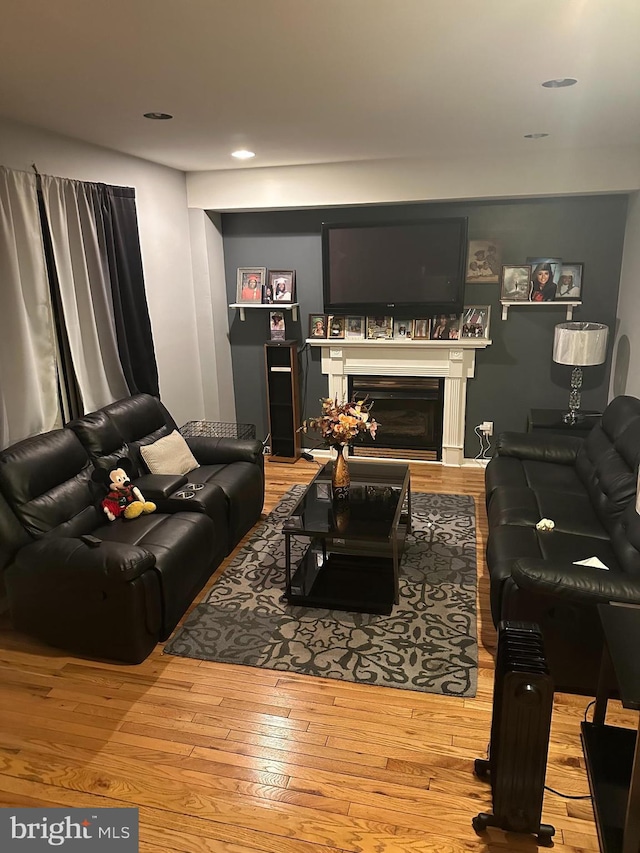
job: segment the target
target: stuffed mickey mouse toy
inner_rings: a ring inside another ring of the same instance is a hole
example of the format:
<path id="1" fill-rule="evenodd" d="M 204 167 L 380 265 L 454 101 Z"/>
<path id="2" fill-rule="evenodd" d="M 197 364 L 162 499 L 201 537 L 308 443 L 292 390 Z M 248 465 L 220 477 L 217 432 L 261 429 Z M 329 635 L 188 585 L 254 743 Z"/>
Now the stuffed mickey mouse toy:
<path id="1" fill-rule="evenodd" d="M 92 475 L 93 480 L 103 485 L 108 489 L 108 493 L 101 503 L 102 508 L 108 519 L 112 521 L 121 516 L 127 519 L 136 518 L 142 514 L 150 513 L 156 510 L 156 505 L 152 502 L 146 501 L 139 489 L 131 484 L 132 468 L 128 458 L 119 458 L 112 469 L 96 468 Z"/>

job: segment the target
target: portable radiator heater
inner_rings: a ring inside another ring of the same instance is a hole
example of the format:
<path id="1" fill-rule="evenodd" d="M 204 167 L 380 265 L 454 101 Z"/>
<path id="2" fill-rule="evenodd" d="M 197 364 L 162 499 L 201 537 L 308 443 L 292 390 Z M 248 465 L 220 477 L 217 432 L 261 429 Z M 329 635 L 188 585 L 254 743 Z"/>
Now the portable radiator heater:
<path id="1" fill-rule="evenodd" d="M 476 759 L 474 767 L 476 775 L 490 781 L 492 790 L 493 814 L 480 813 L 472 821 L 473 829 L 479 834 L 491 825 L 511 832 L 536 834 L 541 845 L 550 847 L 555 830 L 553 826 L 541 823 L 542 808 L 553 699 L 553 687 L 546 663 L 540 627 L 532 623 L 503 621 L 499 624 L 489 759 Z"/>

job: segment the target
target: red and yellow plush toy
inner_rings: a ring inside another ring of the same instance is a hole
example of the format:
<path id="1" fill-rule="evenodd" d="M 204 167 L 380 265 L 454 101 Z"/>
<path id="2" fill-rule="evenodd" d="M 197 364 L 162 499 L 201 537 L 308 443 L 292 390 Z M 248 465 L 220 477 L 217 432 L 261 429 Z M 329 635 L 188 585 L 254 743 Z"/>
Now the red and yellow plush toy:
<path id="1" fill-rule="evenodd" d="M 102 508 L 108 519 L 112 521 L 121 516 L 127 519 L 133 519 L 143 514 L 151 513 L 156 510 L 156 505 L 150 501 L 146 501 L 140 490 L 131 484 L 131 462 L 126 458 L 120 458 L 113 469 L 98 468 L 93 472 L 92 479 L 108 488 L 108 493 L 101 503 Z"/>

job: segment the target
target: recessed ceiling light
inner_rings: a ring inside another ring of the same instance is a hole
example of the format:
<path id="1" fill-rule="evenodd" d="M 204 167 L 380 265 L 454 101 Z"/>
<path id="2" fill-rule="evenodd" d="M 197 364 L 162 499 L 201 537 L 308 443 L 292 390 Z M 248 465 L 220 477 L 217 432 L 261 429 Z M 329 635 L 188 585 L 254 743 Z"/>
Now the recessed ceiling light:
<path id="1" fill-rule="evenodd" d="M 558 78 L 543 82 L 541 85 L 546 88 L 553 88 L 551 89 L 569 87 L 575 85 L 578 81 L 574 78 Z"/>
<path id="2" fill-rule="evenodd" d="M 153 120 L 168 120 L 173 119 L 173 115 L 161 112 L 149 112 L 144 114 L 145 118 Z"/>
<path id="3" fill-rule="evenodd" d="M 230 155 L 237 159 L 243 160 L 250 159 L 255 157 L 255 153 L 251 151 L 244 149 L 235 151 Z"/>
<path id="4" fill-rule="evenodd" d="M 529 139 L 538 139 L 542 138 L 547 137 L 550 135 L 547 133 L 530 133 L 532 134 L 527 134 L 523 137 Z"/>

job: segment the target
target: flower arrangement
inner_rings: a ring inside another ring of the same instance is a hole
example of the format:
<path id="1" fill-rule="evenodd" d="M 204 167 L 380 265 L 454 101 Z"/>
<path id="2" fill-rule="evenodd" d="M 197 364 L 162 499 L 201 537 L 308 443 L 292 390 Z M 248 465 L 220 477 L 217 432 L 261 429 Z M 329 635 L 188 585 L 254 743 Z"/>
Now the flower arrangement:
<path id="1" fill-rule="evenodd" d="M 309 419 L 303 422 L 302 429 L 305 434 L 308 430 L 319 431 L 325 443 L 331 447 L 347 445 L 363 433 L 367 433 L 375 440 L 378 424 L 370 414 L 372 404 L 365 400 L 338 403 L 337 399 L 325 398 L 321 399 L 322 407 L 322 414 L 318 417 Z"/>

